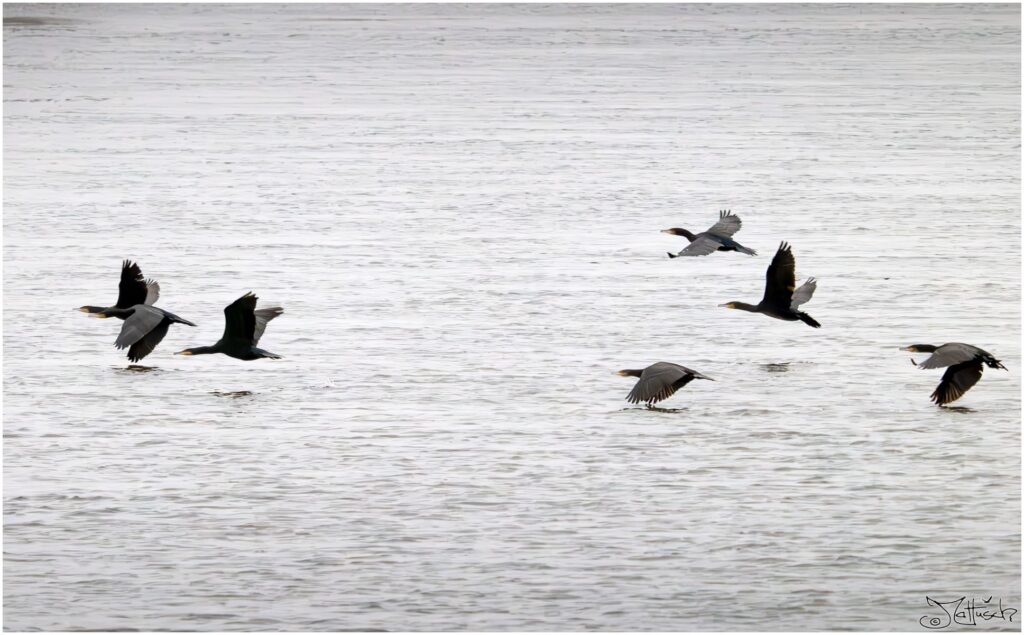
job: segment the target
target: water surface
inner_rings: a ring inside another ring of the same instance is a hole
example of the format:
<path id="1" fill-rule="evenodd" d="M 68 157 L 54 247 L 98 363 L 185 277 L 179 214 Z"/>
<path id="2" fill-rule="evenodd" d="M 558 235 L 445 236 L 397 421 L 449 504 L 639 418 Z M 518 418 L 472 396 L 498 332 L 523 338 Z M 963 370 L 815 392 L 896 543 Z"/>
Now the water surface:
<path id="1" fill-rule="evenodd" d="M 6 629 L 285 630 L 525 630 L 918 629 L 927 597 L 995 596 L 1020 609 L 1020 11 L 1017 5 L 574 5 L 570 6 L 302 5 L 6 5 L 4 9 L 4 597 Z M 199 325 L 174 327 L 138 373 L 112 345 L 120 323 L 90 319 L 72 307 L 113 302 L 122 258 L 133 258 L 163 286 L 160 305 Z M 899 345 L 967 341 L 996 353 L 1011 371 L 991 371 L 951 410 L 928 401 L 941 373 L 915 369 Z M 260 342 L 284 360 L 172 357 L 174 350 L 215 342 L 223 327 L 222 307 L 249 290 L 286 308 Z M 716 308 L 729 300 L 758 301 L 770 256 L 782 239 L 793 243 L 799 277 L 820 280 L 808 309 L 822 329 Z M 613 373 L 661 360 L 686 364 L 717 379 L 693 383 L 655 412 L 624 403 L 632 382 Z M 657 232 L 668 227 L 707 228 L 726 207 L 745 220 L 737 239 L 761 254 L 669 260 L 684 240 Z"/>

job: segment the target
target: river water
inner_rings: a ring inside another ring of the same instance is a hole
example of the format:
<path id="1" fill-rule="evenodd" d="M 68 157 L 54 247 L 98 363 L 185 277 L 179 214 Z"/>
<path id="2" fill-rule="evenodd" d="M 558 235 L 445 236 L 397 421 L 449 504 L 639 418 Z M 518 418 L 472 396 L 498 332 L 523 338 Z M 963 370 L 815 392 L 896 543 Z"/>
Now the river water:
<path id="1" fill-rule="evenodd" d="M 343 630 L 601 630 L 846 629 L 919 630 L 922 617 L 942 614 L 925 599 L 990 598 L 1020 609 L 1020 212 L 1020 9 L 1018 5 L 4 5 L 4 629 Z M 112 347 L 120 322 L 89 319 L 73 307 L 112 303 L 123 258 L 133 258 L 162 285 L 161 306 L 199 324 L 175 327 L 139 371 Z M 260 341 L 282 361 L 172 356 L 174 350 L 216 342 L 223 327 L 222 307 L 249 290 L 286 308 Z M 1005 361 L 948 410 L 928 402 L 942 371 L 916 370 L 900 346 L 948 341 L 975 343 Z M 818 293 L 805 307 L 822 329 L 716 307 L 729 300 L 759 301 L 767 266 L 780 240 L 792 242 L 799 278 L 817 277 Z M 633 381 L 613 373 L 661 360 L 686 364 L 717 380 L 693 382 L 654 412 L 624 402 Z M 669 260 L 686 242 L 659 229 L 710 227 L 723 208 L 745 221 L 737 240 L 760 252 Z M 976 627 L 1019 630 L 1020 617 Z"/>

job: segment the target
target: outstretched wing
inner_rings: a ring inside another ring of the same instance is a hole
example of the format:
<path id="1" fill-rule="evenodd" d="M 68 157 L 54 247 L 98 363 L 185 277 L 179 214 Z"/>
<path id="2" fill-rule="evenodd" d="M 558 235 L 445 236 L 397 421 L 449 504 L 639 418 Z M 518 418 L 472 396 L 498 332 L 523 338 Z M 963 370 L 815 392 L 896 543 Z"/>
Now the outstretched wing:
<path id="1" fill-rule="evenodd" d="M 665 362 L 659 362 L 644 369 L 637 383 L 627 397 L 627 401 L 631 403 L 654 403 L 666 399 L 695 378 L 710 379 L 700 373 L 679 365 Z"/>
<path id="2" fill-rule="evenodd" d="M 679 252 L 678 256 L 706 256 L 716 251 L 722 243 L 705 234 L 701 236 L 692 242 L 685 248 Z"/>
<path id="3" fill-rule="evenodd" d="M 171 324 L 170 320 L 164 320 L 148 333 L 129 348 L 128 355 L 128 359 L 133 362 L 137 362 L 150 354 L 166 335 Z"/>
<path id="4" fill-rule="evenodd" d="M 283 308 L 279 307 L 270 307 L 254 310 L 255 321 L 254 338 L 254 344 L 258 343 L 264 332 L 268 322 L 275 318 L 283 313 Z"/>
<path id="5" fill-rule="evenodd" d="M 145 281 L 147 292 L 144 304 L 149 305 L 154 305 L 159 298 L 160 292 L 160 288 L 159 283 L 152 279 L 148 279 Z"/>
<path id="6" fill-rule="evenodd" d="M 742 228 L 742 222 L 738 216 L 734 215 L 728 210 L 722 210 L 720 213 L 720 220 L 708 230 L 708 233 L 726 237 L 731 237 Z"/>
<path id="7" fill-rule="evenodd" d="M 805 303 L 811 299 L 816 289 L 816 280 L 812 277 L 807 279 L 807 281 L 792 293 L 791 308 L 795 310 L 801 305 Z"/>
<path id="8" fill-rule="evenodd" d="M 226 340 L 235 339 L 240 339 L 251 344 L 255 343 L 254 339 L 256 322 L 254 312 L 258 297 L 249 292 L 228 306 L 224 309 L 225 319 L 225 328 L 222 339 Z"/>
<path id="9" fill-rule="evenodd" d="M 782 242 L 773 259 L 766 273 L 766 285 L 762 303 L 767 305 L 790 308 L 793 294 L 795 288 L 795 260 L 790 247 L 787 243 Z"/>
<path id="10" fill-rule="evenodd" d="M 144 304 L 147 298 L 147 285 L 139 266 L 126 259 L 122 264 L 122 270 L 119 285 L 119 295 L 115 307 L 124 309 L 140 304 Z"/>
<path id="11" fill-rule="evenodd" d="M 958 343 L 947 343 L 937 348 L 930 357 L 917 366 L 922 369 L 931 369 L 949 366 L 972 360 L 978 356 L 978 349 L 970 345 Z"/>
<path id="12" fill-rule="evenodd" d="M 122 349 L 134 344 L 143 338 L 158 326 L 165 318 L 164 313 L 159 309 L 140 304 L 135 306 L 134 312 L 124 322 L 115 344 L 116 348 Z"/>
<path id="13" fill-rule="evenodd" d="M 981 360 L 973 360 L 950 366 L 945 372 L 940 383 L 931 396 L 932 401 L 939 405 L 943 405 L 959 398 L 980 380 L 983 372 L 983 365 Z"/>

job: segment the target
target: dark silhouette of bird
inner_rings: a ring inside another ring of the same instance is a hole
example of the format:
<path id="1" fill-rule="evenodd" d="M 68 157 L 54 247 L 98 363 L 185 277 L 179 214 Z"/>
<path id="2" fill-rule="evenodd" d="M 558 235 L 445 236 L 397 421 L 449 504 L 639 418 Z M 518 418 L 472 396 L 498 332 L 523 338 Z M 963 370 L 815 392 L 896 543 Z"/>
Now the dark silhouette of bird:
<path id="1" fill-rule="evenodd" d="M 167 333 L 170 325 L 176 322 L 195 327 L 197 325 L 191 322 L 162 309 L 144 304 L 138 304 L 128 309 L 112 308 L 105 309 L 96 315 L 101 318 L 114 317 L 125 320 L 115 344 L 118 349 L 129 348 L 127 358 L 133 362 L 137 362 L 151 353 Z"/>
<path id="2" fill-rule="evenodd" d="M 111 307 L 83 306 L 77 310 L 99 317 L 116 317 L 123 320 L 128 316 L 121 314 L 99 315 L 111 309 L 128 309 L 136 305 L 153 305 L 159 297 L 160 288 L 158 283 L 151 279 L 145 279 L 138 264 L 125 259 L 122 264 L 122 268 L 117 302 Z"/>
<path id="3" fill-rule="evenodd" d="M 129 348 L 127 358 L 134 363 L 149 355 L 166 335 L 171 324 L 178 323 L 195 326 L 195 324 L 162 309 L 152 306 L 159 297 L 160 288 L 158 283 L 151 279 L 144 279 L 140 267 L 126 259 L 122 264 L 118 301 L 111 307 L 82 306 L 79 310 L 98 318 L 116 318 L 125 321 L 115 342 L 115 347 L 119 349 Z"/>
<path id="4" fill-rule="evenodd" d="M 911 360 L 919 369 L 928 369 L 948 367 L 939 384 L 930 397 L 933 402 L 941 406 L 957 400 L 979 381 L 983 372 L 984 364 L 994 369 L 1008 370 L 1001 362 L 989 353 L 977 347 L 962 343 L 947 343 L 940 346 L 921 344 L 908 346 L 901 349 L 909 352 L 932 353 L 930 357 L 919 365 Z"/>
<path id="5" fill-rule="evenodd" d="M 756 256 L 757 252 L 742 245 L 732 239 L 733 235 L 740 230 L 742 223 L 739 217 L 733 214 L 728 210 L 721 210 L 719 221 L 706 231 L 695 235 L 688 230 L 680 228 L 673 228 L 662 230 L 662 233 L 684 236 L 690 241 L 689 245 L 677 254 L 668 253 L 669 258 L 674 258 L 682 256 L 702 256 L 710 254 L 716 251 L 734 251 Z"/>
<path id="6" fill-rule="evenodd" d="M 189 348 L 177 353 L 185 356 L 221 353 L 234 358 L 247 361 L 264 358 L 281 359 L 280 356 L 260 348 L 256 346 L 264 332 L 268 322 L 283 313 L 283 308 L 275 307 L 255 309 L 258 297 L 249 292 L 229 305 L 224 309 L 225 319 L 225 328 L 221 339 L 212 346 Z"/>
<path id="7" fill-rule="evenodd" d="M 673 395 L 677 391 L 694 379 L 715 380 L 698 372 L 683 366 L 666 362 L 659 362 L 642 369 L 630 369 L 620 370 L 617 374 L 624 376 L 638 377 L 640 379 L 626 398 L 629 403 L 645 403 L 650 406 Z"/>
<path id="8" fill-rule="evenodd" d="M 799 311 L 798 307 L 810 300 L 816 288 L 816 280 L 810 277 L 799 288 L 795 288 L 795 261 L 790 246 L 783 241 L 766 272 L 766 284 L 763 298 L 756 306 L 741 302 L 728 302 L 719 306 L 751 312 L 760 313 L 780 320 L 793 321 L 799 320 L 815 328 L 820 328 L 820 324 L 806 313 Z"/>

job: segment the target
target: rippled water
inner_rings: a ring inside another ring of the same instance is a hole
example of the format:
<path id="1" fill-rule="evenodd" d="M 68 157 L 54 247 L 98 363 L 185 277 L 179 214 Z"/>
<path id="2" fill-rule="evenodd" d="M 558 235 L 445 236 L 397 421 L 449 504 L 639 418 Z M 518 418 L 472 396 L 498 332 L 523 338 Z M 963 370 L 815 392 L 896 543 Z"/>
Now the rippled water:
<path id="1" fill-rule="evenodd" d="M 6 629 L 493 629 L 917 629 L 932 597 L 995 596 L 1020 609 L 1020 10 L 1018 5 L 706 6 L 6 5 L 4 9 L 4 596 Z M 112 346 L 120 322 L 93 320 L 71 308 L 113 302 L 122 258 L 133 258 L 163 286 L 160 304 L 200 326 L 176 326 L 138 372 Z M 222 307 L 249 290 L 286 307 L 261 340 L 282 361 L 174 357 L 172 351 L 216 341 L 223 327 Z M 793 243 L 799 277 L 818 277 L 818 293 L 806 307 L 823 329 L 716 308 L 728 300 L 758 301 L 770 256 L 783 238 Z M 1005 361 L 949 410 L 927 400 L 942 373 L 915 369 L 899 345 L 966 340 Z M 660 360 L 687 364 L 718 380 L 692 383 L 655 412 L 624 403 L 632 382 L 612 373 Z M 761 254 L 669 260 L 684 243 L 659 229 L 708 226 L 728 207 L 746 222 L 737 239 Z"/>

